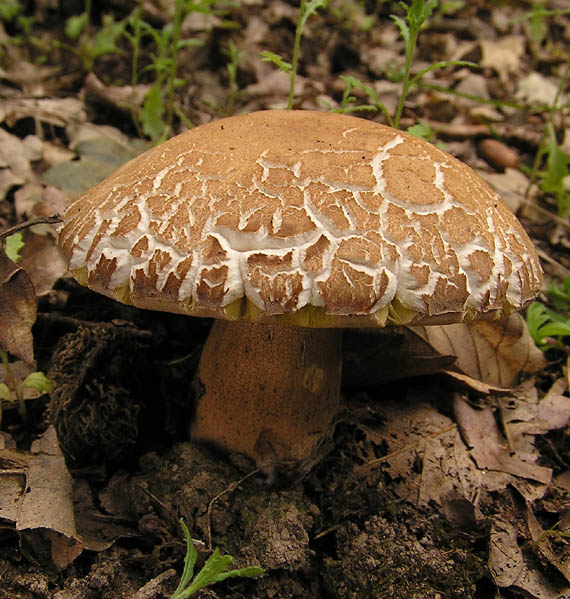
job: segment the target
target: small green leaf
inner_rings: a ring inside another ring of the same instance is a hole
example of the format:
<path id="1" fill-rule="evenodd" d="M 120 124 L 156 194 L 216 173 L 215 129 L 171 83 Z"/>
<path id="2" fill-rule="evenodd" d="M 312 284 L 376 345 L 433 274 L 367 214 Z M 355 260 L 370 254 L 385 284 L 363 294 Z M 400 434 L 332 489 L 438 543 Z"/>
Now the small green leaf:
<path id="1" fill-rule="evenodd" d="M 4 0 L 0 0 L 0 21 L 8 22 L 11 21 L 21 13 L 22 9 L 22 5 L 18 1 Z"/>
<path id="2" fill-rule="evenodd" d="M 8 387 L 5 383 L 0 383 L 0 401 L 2 400 L 11 401 L 14 399 Z"/>
<path id="3" fill-rule="evenodd" d="M 139 118 L 143 128 L 143 132 L 150 137 L 154 141 L 158 141 L 164 135 L 165 129 L 165 125 L 163 118 L 165 112 L 165 108 L 162 97 L 162 90 L 160 85 L 155 83 L 147 93 L 144 100 L 143 107 L 139 113 Z"/>
<path id="4" fill-rule="evenodd" d="M 122 21 L 117 22 L 110 16 L 105 16 L 103 20 L 103 26 L 97 33 L 94 38 L 91 50 L 95 58 L 109 54 L 120 53 L 121 49 L 117 45 L 117 41 L 124 31 L 125 25 Z"/>
<path id="5" fill-rule="evenodd" d="M 16 233 L 6 238 L 5 243 L 5 251 L 7 255 L 13 262 L 17 263 L 21 257 L 19 252 L 25 245 L 23 238 L 22 233 Z"/>
<path id="6" fill-rule="evenodd" d="M 66 22 L 65 29 L 65 33 L 67 37 L 73 40 L 77 40 L 88 25 L 88 14 L 85 12 L 79 15 L 70 17 Z"/>
<path id="7" fill-rule="evenodd" d="M 180 582 L 171 599 L 186 599 L 191 596 L 199 590 L 211 584 L 222 581 L 228 578 L 239 577 L 252 577 L 260 575 L 264 573 L 264 569 L 254 566 L 226 571 L 234 562 L 234 558 L 229 555 L 221 555 L 217 547 L 207 560 L 201 570 L 194 576 L 194 569 L 197 558 L 197 553 L 192 541 L 188 528 L 181 518 L 180 523 L 183 530 L 187 548 L 184 564 L 184 568 Z"/>
<path id="8" fill-rule="evenodd" d="M 278 55 L 272 52 L 268 51 L 262 51 L 260 54 L 262 61 L 266 62 L 270 62 L 274 64 L 281 70 L 287 74 L 290 75 L 293 69 L 292 64 L 288 62 L 283 59 Z"/>
<path id="9" fill-rule="evenodd" d="M 408 26 L 404 20 L 400 17 L 396 15 L 390 15 L 390 18 L 395 22 L 398 27 L 400 31 L 401 36 L 405 43 L 406 51 L 410 46 L 410 31 Z"/>
<path id="10" fill-rule="evenodd" d="M 431 142 L 433 141 L 434 133 L 432 128 L 424 123 L 418 123 L 406 129 L 406 131 L 409 133 L 421 139 Z"/>
<path id="11" fill-rule="evenodd" d="M 315 13 L 321 8 L 326 6 L 328 0 L 311 0 L 305 4 L 305 9 L 303 13 L 300 18 L 300 27 L 303 29 L 309 17 Z"/>
<path id="12" fill-rule="evenodd" d="M 547 151 L 547 170 L 541 184 L 541 188 L 545 191 L 551 193 L 556 193 L 560 191 L 563 184 L 563 180 L 569 173 L 568 166 L 570 158 L 560 147 L 556 139 L 556 135 L 552 132 L 550 136 L 550 140 Z"/>
<path id="13" fill-rule="evenodd" d="M 50 379 L 42 372 L 38 371 L 39 372 L 31 372 L 23 381 L 21 386 L 32 389 L 36 391 L 41 394 L 49 393 L 52 389 L 55 383 Z"/>

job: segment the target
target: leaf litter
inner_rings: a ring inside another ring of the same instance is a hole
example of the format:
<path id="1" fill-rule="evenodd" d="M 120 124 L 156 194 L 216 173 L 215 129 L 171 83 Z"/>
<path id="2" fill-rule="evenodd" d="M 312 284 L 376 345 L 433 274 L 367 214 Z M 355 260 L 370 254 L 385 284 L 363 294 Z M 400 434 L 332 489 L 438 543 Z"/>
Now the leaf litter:
<path id="1" fill-rule="evenodd" d="M 515 316 L 506 323 L 481 323 L 419 330 L 404 329 L 374 333 L 389 335 L 401 358 L 379 355 L 371 335 L 355 334 L 355 346 L 366 345 L 367 353 L 348 350 L 346 387 L 365 389 L 371 400 L 356 425 L 363 436 L 353 446 L 363 461 L 351 474 L 357 478 L 380 472 L 389 493 L 418 509 L 408 527 L 422 521 L 417 514 L 434 508 L 468 535 L 489 529 L 489 572 L 496 586 L 533 597 L 567 597 L 568 589 L 552 572 L 568 578 L 568 566 L 562 537 L 554 533 L 568 531 L 567 510 L 552 524 L 539 510 L 548 500 L 553 509 L 564 503 L 548 494 L 570 490 L 570 471 L 563 455 L 558 471 L 546 467 L 538 450 L 542 436 L 568 430 L 567 379 L 550 377 L 552 367 L 535 348 L 523 322 Z M 148 534 L 169 540 L 167 510 L 187 511 L 193 496 L 216 496 L 223 484 L 223 475 L 215 492 L 208 491 L 215 462 L 205 464 L 193 488 L 184 488 L 176 498 L 153 484 L 151 463 L 161 464 L 154 479 L 180 467 L 181 462 L 164 462 L 152 455 L 143 456 L 137 485 L 148 485 L 146 507 L 133 512 L 131 498 L 132 475 L 124 473 L 98 495 L 85 477 L 68 472 L 51 427 L 24 451 L 5 432 L 0 457 L 0 506 L 9 530 L 17 530 L 26 553 L 62 569 L 82 558 L 84 548 L 102 552 L 118 538 L 134 534 L 131 519 Z M 23 139 L 4 130 L 0 168 L 1 204 L 13 206 L 18 219 L 38 215 L 50 205 L 58 212 L 74 197 L 140 149 L 115 130 L 86 122 L 94 97 L 56 97 L 59 86 L 52 68 L 35 65 L 18 49 L 8 46 L 10 53 L 1 75 L 12 87 L 0 101 L 0 119 L 8 130 L 29 119 L 35 126 L 34 134 Z M 555 78 L 526 72 L 527 31 L 513 28 L 495 7 L 488 17 L 434 18 L 434 27 L 453 32 L 425 31 L 440 59 L 460 59 L 481 54 L 485 77 L 465 69 L 430 78 L 428 83 L 487 98 L 497 96 L 496 83 L 512 92 L 514 99 L 534 105 L 551 103 Z M 15 267 L 0 260 L 0 335 L 6 335 L 12 354 L 32 363 L 12 362 L 24 374 L 34 367 L 30 332 L 33 320 L 30 279 L 39 295 L 48 296 L 64 268 L 55 255 L 52 234 L 37 230 L 26 232 L 21 261 Z M 371 85 L 389 106 L 397 106 L 400 88 L 397 79 L 389 80 L 402 62 L 402 49 L 394 27 L 377 24 L 369 35 L 333 32 L 329 44 L 297 82 L 301 108 L 316 108 L 321 101 L 333 105 L 343 89 L 337 80 L 322 82 L 343 59 L 340 49 L 354 42 L 361 63 L 343 71 L 363 75 L 363 64 L 375 74 Z M 365 578 L 371 586 L 381 579 L 389 557 L 378 544 L 398 548 L 398 529 L 419 571 L 428 553 L 447 571 L 454 569 L 441 552 L 433 551 L 426 532 L 424 554 L 410 528 L 389 526 L 390 509 L 374 513 L 360 526 L 347 519 L 337 522 L 337 551 L 354 570 L 337 579 L 333 559 L 324 571 L 336 597 L 353 597 L 344 585 L 360 589 Z M 531 115 L 462 98 L 421 91 L 407 102 L 408 115 L 420 116 L 446 140 L 488 137 L 491 130 L 512 145 L 537 147 L 541 133 Z M 240 111 L 282 104 L 286 89 L 284 76 L 256 58 L 274 32 L 296 20 L 296 10 L 285 2 L 255 6 L 255 17 L 248 15 L 249 26 L 235 38 L 237 47 L 248 52 L 240 67 L 245 84 Z M 273 523 L 274 503 L 261 519 L 267 530 L 256 529 L 255 519 L 247 520 L 255 538 L 269 538 L 281 552 L 291 530 L 304 570 L 293 573 L 298 579 L 315 577 L 308 543 L 316 522 L 324 519 L 316 505 L 311 507 L 311 518 L 298 508 L 287 525 Z M 528 204 L 535 201 L 535 188 L 525 200 L 529 179 L 515 167 L 499 172 L 476 157 L 468 140 L 454 147 L 476 162 L 481 173 L 506 196 L 513 211 L 521 206 L 526 219 L 535 227 L 548 227 L 548 221 Z M 218 106 L 225 105 L 225 83 L 209 66 L 191 75 L 195 85 Z M 120 101 L 134 90 L 128 86 L 102 88 L 96 83 L 108 110 L 125 113 Z M 390 399 L 387 383 L 436 374 L 410 386 L 403 400 Z M 496 509 L 512 490 L 525 506 L 524 517 Z M 227 534 L 228 519 L 241 517 L 236 507 L 229 513 L 216 513 L 214 533 Z M 277 587 L 266 586 L 267 596 L 295 596 L 285 575 Z M 329 20 L 323 20 L 307 39 L 316 51 Z M 196 123 L 211 119 L 213 111 L 202 106 L 192 114 Z M 394 565 L 400 589 L 409 574 Z M 43 139 L 56 127 L 65 132 L 59 139 Z M 538 374 L 520 385 L 521 372 Z M 160 8 L 152 7 L 155 18 L 162 18 Z M 204 514 L 195 513 L 197 530 Z M 351 561 L 351 549 L 363 565 Z M 260 549 L 250 542 L 249 550 L 255 553 Z M 55 192 L 52 182 L 67 193 Z"/>

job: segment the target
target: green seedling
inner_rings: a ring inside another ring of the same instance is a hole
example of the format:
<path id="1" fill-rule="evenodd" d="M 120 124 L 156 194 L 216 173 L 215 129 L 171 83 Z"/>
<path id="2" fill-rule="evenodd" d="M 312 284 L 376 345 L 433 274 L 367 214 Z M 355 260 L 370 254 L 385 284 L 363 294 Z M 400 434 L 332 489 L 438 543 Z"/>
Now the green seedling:
<path id="1" fill-rule="evenodd" d="M 229 116 L 229 115 L 233 114 L 235 102 L 240 94 L 237 78 L 239 63 L 246 53 L 244 50 L 238 51 L 234 42 L 230 39 L 228 42 L 227 48 L 223 50 L 224 55 L 229 59 L 226 68 L 228 76 L 228 94 L 227 103 L 225 109 L 225 114 Z"/>
<path id="2" fill-rule="evenodd" d="M 569 171 L 570 157 L 567 153 L 563 151 L 558 143 L 554 129 L 550 122 L 547 127 L 549 141 L 543 149 L 542 154 L 546 154 L 546 167 L 544 171 L 538 173 L 539 186 L 542 191 L 555 197 L 558 215 L 562 218 L 570 217 L 570 188 Z"/>
<path id="3" fill-rule="evenodd" d="M 110 14 L 103 17 L 102 27 L 91 37 L 90 32 L 92 4 L 91 0 L 85 0 L 85 9 L 83 13 L 69 18 L 65 25 L 65 34 L 74 44 L 57 41 L 56 45 L 74 54 L 80 59 L 83 71 L 88 72 L 92 70 L 96 60 L 105 55 L 122 53 L 122 49 L 118 46 L 118 42 L 124 33 L 126 20 L 115 21 Z"/>
<path id="4" fill-rule="evenodd" d="M 560 148 L 556 136 L 553 123 L 555 113 L 559 110 L 558 103 L 570 75 L 570 59 L 568 59 L 563 75 L 560 79 L 555 98 L 548 110 L 548 117 L 544 130 L 529 176 L 529 184 L 527 190 L 527 198 L 534 183 L 539 179 L 539 187 L 546 193 L 552 194 L 556 200 L 558 215 L 563 218 L 570 216 L 570 197 L 569 172 L 570 156 Z M 546 169 L 540 172 L 540 167 L 546 156 Z"/>
<path id="5" fill-rule="evenodd" d="M 404 42 L 405 52 L 405 63 L 402 78 L 402 90 L 394 116 L 390 115 L 389 111 L 372 88 L 351 76 L 340 76 L 347 85 L 338 112 L 354 112 L 360 110 L 380 110 L 387 120 L 390 126 L 398 128 L 407 96 L 412 86 L 418 85 L 426 74 L 434 70 L 454 66 L 462 66 L 477 67 L 474 63 L 467 61 L 439 61 L 423 69 L 415 75 L 411 76 L 411 69 L 420 31 L 434 11 L 438 6 L 438 0 L 413 0 L 408 4 L 399 2 L 405 13 L 404 18 L 396 15 L 391 15 L 391 19 L 396 23 Z M 372 103 L 365 105 L 361 108 L 352 106 L 356 99 L 351 92 L 356 88 L 364 91 Z"/>
<path id="6" fill-rule="evenodd" d="M 289 75 L 290 79 L 289 92 L 287 108 L 292 110 L 294 101 L 294 89 L 298 65 L 302 33 L 307 20 L 321 8 L 326 6 L 328 0 L 309 0 L 308 2 L 301 0 L 299 13 L 293 50 L 292 63 L 286 61 L 280 56 L 272 52 L 268 51 L 261 52 L 261 57 L 263 61 L 270 62 L 274 64 L 285 73 Z"/>
<path id="7" fill-rule="evenodd" d="M 522 22 L 529 22 L 530 30 L 532 40 L 536 46 L 540 46 L 546 41 L 548 41 L 548 28 L 546 23 L 547 19 L 558 16 L 570 14 L 570 8 L 548 9 L 545 6 L 545 2 L 538 2 L 532 6 L 531 10 L 511 20 L 513 23 Z"/>
<path id="8" fill-rule="evenodd" d="M 548 289 L 547 294 L 555 309 L 551 309 L 540 302 L 533 302 L 527 309 L 526 318 L 529 331 L 538 347 L 543 350 L 555 347 L 562 347 L 563 338 L 570 335 L 570 276 L 565 278 L 562 284 L 552 283 Z"/>
<path id="9" fill-rule="evenodd" d="M 221 555 L 217 547 L 207 560 L 201 570 L 194 575 L 194 570 L 198 555 L 185 522 L 181 518 L 180 523 L 183 530 L 187 548 L 184 563 L 184 567 L 180 582 L 171 599 L 186 599 L 194 595 L 197 591 L 210 585 L 230 578 L 243 577 L 249 578 L 261 575 L 265 572 L 262 568 L 254 566 L 237 569 L 229 570 L 235 559 L 229 555 Z"/>
<path id="10" fill-rule="evenodd" d="M 2 421 L 2 401 L 17 402 L 20 416 L 23 421 L 26 421 L 27 417 L 25 390 L 28 389 L 34 390 L 41 395 L 50 392 L 54 383 L 41 371 L 32 372 L 21 380 L 15 375 L 12 368 L 6 351 L 0 348 L 0 359 L 4 368 L 5 376 L 5 382 L 0 382 L 0 425 Z"/>
<path id="11" fill-rule="evenodd" d="M 133 34 L 128 38 L 133 48 L 140 46 L 141 37 L 151 37 L 157 50 L 152 54 L 152 64 L 143 70 L 155 72 L 155 80 L 145 99 L 142 109 L 138 116 L 144 133 L 155 142 L 163 140 L 170 134 L 175 116 L 182 120 L 190 129 L 193 125 L 176 104 L 175 91 L 187 83 L 178 77 L 179 55 L 184 48 L 203 45 L 203 41 L 198 39 L 181 39 L 182 26 L 191 13 L 213 14 L 220 16 L 225 14 L 225 9 L 217 8 L 215 0 L 175 0 L 173 21 L 158 31 L 140 18 L 140 11 L 136 12 L 131 20 Z M 138 51 L 133 56 L 133 72 L 137 67 Z M 224 21 L 223 25 L 229 29 L 235 25 L 230 21 Z M 133 75 L 133 80 L 137 77 Z"/>

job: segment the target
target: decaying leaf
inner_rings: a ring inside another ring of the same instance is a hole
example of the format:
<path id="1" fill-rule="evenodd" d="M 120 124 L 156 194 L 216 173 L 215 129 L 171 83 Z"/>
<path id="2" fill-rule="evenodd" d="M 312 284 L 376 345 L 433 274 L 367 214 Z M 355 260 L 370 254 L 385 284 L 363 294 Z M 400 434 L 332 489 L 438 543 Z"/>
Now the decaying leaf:
<path id="1" fill-rule="evenodd" d="M 37 305 L 34 287 L 27 273 L 8 258 L 0 243 L 0 345 L 7 351 L 27 363 L 32 364 L 34 359 L 33 348 L 33 339 L 31 330 L 36 318 L 37 310 Z"/>
<path id="2" fill-rule="evenodd" d="M 424 327 L 394 327 L 360 330 L 347 330 L 344 339 L 344 361 L 343 384 L 356 387 L 375 386 L 394 380 L 446 372 L 476 390 L 483 393 L 511 387 L 522 372 L 534 373 L 543 369 L 546 363 L 543 353 L 537 348 L 528 331 L 525 321 L 519 315 L 515 314 L 503 321 L 483 321 Z M 386 352 L 384 348 L 389 346 L 392 351 Z"/>
<path id="3" fill-rule="evenodd" d="M 528 528 L 530 532 L 532 540 L 535 543 L 537 551 L 565 577 L 566 581 L 570 582 L 570 559 L 561 559 L 556 553 L 547 535 L 528 504 L 526 515 Z"/>
<path id="4" fill-rule="evenodd" d="M 493 401 L 494 409 L 490 406 L 479 408 L 472 407 L 460 393 L 453 394 L 454 420 L 438 411 L 427 387 L 412 388 L 405 399 L 396 401 L 383 400 L 374 405 L 375 423 L 360 426 L 366 437 L 360 444 L 366 462 L 355 471 L 362 474 L 372 468 L 382 468 L 393 480 L 399 496 L 418 505 L 434 504 L 445 506 L 451 501 L 465 500 L 474 504 L 487 493 L 504 489 L 510 484 L 530 503 L 543 496 L 551 482 L 552 471 L 538 464 L 539 453 L 535 446 L 535 436 L 565 425 L 570 415 L 570 399 L 564 395 L 565 380 L 557 381 L 543 398 L 539 399 L 532 379 L 512 390 L 508 396 L 497 396 Z M 500 417 L 506 436 L 501 433 L 496 418 Z"/>
<path id="5" fill-rule="evenodd" d="M 481 470 L 503 472 L 519 477 L 533 480 L 545 485 L 550 482 L 552 474 L 550 469 L 531 463 L 537 459 L 538 455 L 524 455 L 525 462 L 517 454 L 513 455 L 514 448 L 509 448 L 506 441 L 501 435 L 498 429 L 493 412 L 490 408 L 478 409 L 472 408 L 464 398 L 456 394 L 454 402 L 454 411 L 461 434 L 473 458 Z"/>
<path id="6" fill-rule="evenodd" d="M 51 235 L 39 235 L 28 229 L 24 233 L 25 244 L 21 252 L 21 259 L 18 264 L 27 272 L 33 284 L 37 296 L 39 297 L 48 293 L 52 290 L 53 286 L 57 279 L 63 276 L 67 270 L 67 266 L 61 254 L 56 245 L 55 238 Z"/>
<path id="7" fill-rule="evenodd" d="M 0 517 L 13 524 L 29 547 L 48 543 L 53 563 L 63 569 L 85 549 L 100 551 L 109 547 L 118 536 L 133 533 L 122 527 L 98 521 L 97 534 L 93 534 L 93 527 L 90 521 L 95 517 L 92 512 L 74 504 L 74 484 L 59 446 L 55 429 L 51 427 L 33 444 L 29 453 L 12 447 L 0 449 Z"/>
<path id="8" fill-rule="evenodd" d="M 86 119 L 86 112 L 83 102 L 73 97 L 66 98 L 13 98 L 5 99 L 0 102 L 0 122 L 5 121 L 11 128 L 19 119 L 29 118 L 56 126 L 61 127 L 66 127 L 69 123 L 84 122 Z"/>
<path id="9" fill-rule="evenodd" d="M 343 346 L 343 384 L 349 387 L 368 387 L 381 385 L 389 381 L 438 373 L 452 366 L 456 358 L 444 351 L 434 351 L 433 347 L 413 329 L 402 327 L 387 327 L 370 330 L 347 330 L 344 335 Z M 385 351 L 385 347 L 391 347 L 390 353 Z"/>
<path id="10" fill-rule="evenodd" d="M 534 344 L 524 321 L 517 313 L 509 318 L 501 321 L 479 321 L 441 326 L 415 327 L 413 331 L 430 343 L 434 350 L 443 355 L 451 355 L 456 357 L 455 367 L 460 371 L 478 380 L 495 386 L 507 388 L 512 386 L 521 372 L 539 372 L 546 364 L 543 354 Z"/>
<path id="11" fill-rule="evenodd" d="M 522 551 L 518 544 L 516 528 L 512 523 L 500 518 L 493 518 L 492 523 L 490 539 L 488 567 L 494 582 L 500 588 L 511 588 L 516 591 L 522 592 L 525 596 L 534 599 L 565 599 L 570 592 L 570 588 L 561 581 L 557 582 L 546 577 L 540 570 L 539 564 L 533 562 L 524 556 Z"/>

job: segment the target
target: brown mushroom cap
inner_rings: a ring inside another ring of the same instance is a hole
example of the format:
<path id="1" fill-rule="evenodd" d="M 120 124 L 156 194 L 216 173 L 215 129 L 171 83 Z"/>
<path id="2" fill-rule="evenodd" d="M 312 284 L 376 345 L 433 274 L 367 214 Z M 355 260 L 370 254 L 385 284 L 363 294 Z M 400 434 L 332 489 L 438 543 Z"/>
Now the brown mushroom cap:
<path id="1" fill-rule="evenodd" d="M 197 374 L 201 391 L 191 429 L 192 438 L 252 457 L 264 470 L 307 468 L 319 458 L 341 409 L 340 382 L 342 361 L 340 327 L 397 324 L 425 324 L 504 316 L 536 296 L 543 278 L 537 255 L 522 227 L 497 196 L 471 169 L 423 140 L 372 122 L 339 114 L 296 111 L 267 111 L 220 120 L 184 133 L 132 160 L 85 194 L 66 211 L 59 243 L 76 278 L 96 291 L 139 307 L 217 318 L 205 344 Z"/>
<path id="2" fill-rule="evenodd" d="M 238 318 L 259 322 L 278 322 L 317 327 L 445 323 L 476 318 L 505 316 L 534 298 L 541 287 L 542 275 L 537 254 L 521 225 L 493 190 L 467 166 L 430 144 L 405 133 L 362 119 L 338 114 L 302 111 L 265 111 L 214 121 L 182 134 L 132 160 L 81 197 L 66 212 L 59 242 L 76 279 L 99 292 L 138 307 L 233 320 Z"/>

